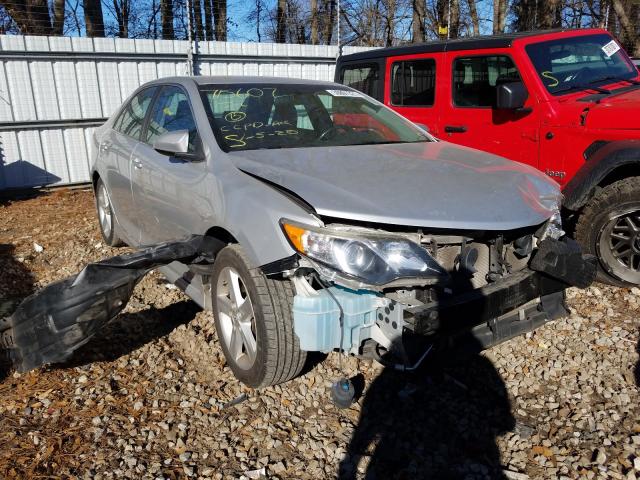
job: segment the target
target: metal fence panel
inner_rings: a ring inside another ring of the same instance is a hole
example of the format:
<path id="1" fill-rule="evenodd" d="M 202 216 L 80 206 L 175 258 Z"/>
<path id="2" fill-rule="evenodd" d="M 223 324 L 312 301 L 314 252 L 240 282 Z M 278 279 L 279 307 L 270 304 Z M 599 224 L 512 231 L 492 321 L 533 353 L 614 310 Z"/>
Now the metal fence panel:
<path id="1" fill-rule="evenodd" d="M 188 42 L 177 40 L 147 40 L 0 35 L 0 189 L 80 183 L 89 181 L 89 167 L 95 146 L 92 137 L 96 125 L 103 121 L 140 85 L 157 78 L 186 74 Z M 194 46 L 194 72 L 201 75 L 255 75 L 327 80 L 333 79 L 338 48 L 334 46 L 325 46 L 230 42 L 201 42 Z M 361 48 L 345 47 L 344 54 L 362 50 Z"/>

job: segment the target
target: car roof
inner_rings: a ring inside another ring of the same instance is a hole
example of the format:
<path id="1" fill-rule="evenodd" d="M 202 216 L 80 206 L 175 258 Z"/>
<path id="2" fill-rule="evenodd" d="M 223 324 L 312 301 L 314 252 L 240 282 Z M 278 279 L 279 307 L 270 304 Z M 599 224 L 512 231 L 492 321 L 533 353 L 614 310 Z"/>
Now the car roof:
<path id="1" fill-rule="evenodd" d="M 279 77 L 251 76 L 177 76 L 173 77 L 165 77 L 148 83 L 149 85 L 176 84 L 185 84 L 189 82 L 194 82 L 198 85 L 218 85 L 241 84 L 301 84 L 325 86 L 338 87 L 344 87 L 344 86 L 328 81 L 302 79 Z"/>
<path id="2" fill-rule="evenodd" d="M 585 29 L 553 29 L 551 30 L 541 30 L 495 35 L 464 37 L 456 39 L 432 41 L 423 43 L 377 49 L 365 51 L 339 57 L 339 62 L 346 62 L 382 58 L 392 56 L 422 53 L 436 53 L 448 51 L 467 50 L 499 48 L 506 48 L 511 47 L 514 41 L 518 39 L 567 32 L 572 32 L 585 31 Z M 589 33 L 596 33 L 591 28 Z M 606 33 L 603 29 L 601 33 Z"/>

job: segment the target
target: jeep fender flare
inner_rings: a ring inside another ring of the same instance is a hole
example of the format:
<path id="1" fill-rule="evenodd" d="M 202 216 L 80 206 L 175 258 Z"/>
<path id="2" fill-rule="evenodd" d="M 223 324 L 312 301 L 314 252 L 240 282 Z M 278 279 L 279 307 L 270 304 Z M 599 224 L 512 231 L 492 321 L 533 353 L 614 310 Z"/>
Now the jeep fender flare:
<path id="1" fill-rule="evenodd" d="M 564 200 L 563 207 L 571 211 L 576 211 L 583 207 L 595 193 L 597 188 L 602 185 L 605 180 L 613 174 L 624 171 L 620 178 L 631 176 L 640 176 L 640 140 L 621 140 L 608 142 L 601 141 L 595 142 L 585 152 L 585 163 L 563 189 Z M 591 148 L 597 143 L 601 143 L 600 148 Z"/>

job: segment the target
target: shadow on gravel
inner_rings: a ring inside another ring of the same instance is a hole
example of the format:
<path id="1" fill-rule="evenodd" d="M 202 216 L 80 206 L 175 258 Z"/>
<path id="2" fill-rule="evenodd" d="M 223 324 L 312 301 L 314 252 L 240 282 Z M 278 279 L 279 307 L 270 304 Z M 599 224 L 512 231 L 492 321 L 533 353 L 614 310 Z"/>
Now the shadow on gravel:
<path id="1" fill-rule="evenodd" d="M 88 343 L 77 350 L 73 355 L 70 360 L 61 365 L 63 368 L 81 366 L 99 361 L 112 361 L 130 353 L 144 345 L 168 334 L 178 326 L 190 322 L 201 309 L 194 301 L 186 300 L 158 309 L 152 306 L 146 310 L 133 313 L 121 313 L 116 318 L 97 333 Z"/>
<path id="2" fill-rule="evenodd" d="M 504 479 L 496 437 L 514 429 L 515 423 L 505 385 L 492 363 L 482 356 L 474 355 L 459 365 L 432 365 L 418 373 L 407 375 L 385 368 L 365 392 L 359 423 L 348 447 L 348 455 L 340 466 L 339 480 L 361 478 L 356 472 L 356 465 L 364 466 L 367 479 L 448 479 L 481 478 Z"/>
<path id="3" fill-rule="evenodd" d="M 34 287 L 34 278 L 30 270 L 15 255 L 15 246 L 11 244 L 4 244 L 0 243 L 0 319 L 11 315 L 22 299 L 33 293 Z M 4 380 L 9 373 L 11 368 L 6 352 L 0 346 L 0 381 Z"/>

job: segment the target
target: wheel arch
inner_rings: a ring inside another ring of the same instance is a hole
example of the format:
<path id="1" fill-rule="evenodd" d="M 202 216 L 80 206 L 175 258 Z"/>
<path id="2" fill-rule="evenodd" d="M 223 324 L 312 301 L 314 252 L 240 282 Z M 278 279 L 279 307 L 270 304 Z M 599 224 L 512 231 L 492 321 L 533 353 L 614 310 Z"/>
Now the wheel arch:
<path id="1" fill-rule="evenodd" d="M 589 200 L 598 190 L 624 178 L 635 176 L 640 176 L 640 140 L 626 140 L 620 141 L 608 142 L 591 154 L 585 154 L 585 162 L 575 175 L 563 190 L 564 198 L 563 207 L 571 211 L 577 211 L 586 205 Z"/>

